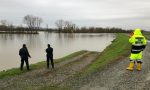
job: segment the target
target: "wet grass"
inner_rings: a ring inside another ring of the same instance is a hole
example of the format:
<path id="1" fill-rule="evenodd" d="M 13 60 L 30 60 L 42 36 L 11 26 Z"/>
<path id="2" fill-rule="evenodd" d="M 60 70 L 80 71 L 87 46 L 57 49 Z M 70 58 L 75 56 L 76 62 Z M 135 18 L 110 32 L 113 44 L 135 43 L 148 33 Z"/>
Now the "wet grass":
<path id="1" fill-rule="evenodd" d="M 13 68 L 8 70 L 4 70 L 0 72 L 0 79 L 7 77 L 10 77 L 22 74 L 26 72 L 28 72 L 24 66 L 24 70 L 22 71 L 21 72 L 19 68 Z M 82 50 L 81 51 L 75 52 L 62 58 L 54 60 L 54 62 L 55 64 L 60 63 L 62 62 L 70 59 L 77 56 L 87 52 L 88 51 Z M 44 61 L 40 62 L 39 62 L 35 64 L 32 64 L 30 65 L 31 71 L 37 69 L 44 67 L 46 67 L 46 62 Z"/>
<path id="2" fill-rule="evenodd" d="M 127 35 L 123 34 L 117 34 L 117 35 L 116 39 L 112 41 L 112 44 L 107 47 L 100 55 L 95 61 L 95 62 L 92 63 L 85 72 L 85 74 L 90 74 L 98 69 L 99 69 L 112 62 L 115 60 L 118 60 L 120 58 L 127 57 L 130 53 L 130 45 L 128 41 L 129 37 Z"/>

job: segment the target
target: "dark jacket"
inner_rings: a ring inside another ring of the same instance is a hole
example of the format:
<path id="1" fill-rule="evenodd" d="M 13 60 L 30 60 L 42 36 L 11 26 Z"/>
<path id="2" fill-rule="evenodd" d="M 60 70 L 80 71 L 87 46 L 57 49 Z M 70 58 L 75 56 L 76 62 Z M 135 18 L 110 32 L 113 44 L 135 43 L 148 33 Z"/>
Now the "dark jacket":
<path id="1" fill-rule="evenodd" d="M 28 48 L 21 48 L 19 51 L 19 55 L 20 55 L 22 59 L 28 59 L 29 56 L 30 58 L 30 55 L 27 49 Z"/>
<path id="2" fill-rule="evenodd" d="M 46 56 L 49 57 L 53 57 L 53 48 L 49 47 L 46 49 L 46 54 L 47 52 Z"/>

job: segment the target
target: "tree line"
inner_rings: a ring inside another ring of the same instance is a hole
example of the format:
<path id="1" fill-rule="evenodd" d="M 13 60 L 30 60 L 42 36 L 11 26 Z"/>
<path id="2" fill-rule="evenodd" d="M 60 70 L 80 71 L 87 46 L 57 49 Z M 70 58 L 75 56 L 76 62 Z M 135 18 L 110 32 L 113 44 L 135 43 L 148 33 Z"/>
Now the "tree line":
<path id="1" fill-rule="evenodd" d="M 69 33 L 129 33 L 133 31 L 134 30 L 126 30 L 119 28 L 111 27 L 113 28 L 106 27 L 108 28 L 96 27 L 82 27 L 80 28 L 75 24 L 69 21 L 59 20 L 58 19 L 55 23 L 56 27 L 57 25 L 58 31 L 58 32 Z"/>
<path id="2" fill-rule="evenodd" d="M 56 25 L 57 29 L 48 28 L 48 25 L 46 28 L 42 28 L 41 25 L 43 23 L 43 19 L 39 17 L 31 15 L 27 15 L 23 17 L 23 22 L 26 26 L 27 27 L 23 26 L 15 26 L 10 22 L 9 22 L 6 20 L 0 20 L 0 32 L 13 32 L 28 33 L 38 33 L 38 31 L 52 31 L 60 33 L 127 33 L 133 31 L 131 30 L 126 30 L 119 28 L 114 28 L 116 27 L 111 28 L 107 27 L 108 28 L 96 27 L 80 27 L 80 29 L 77 25 L 70 21 L 66 21 L 61 19 L 56 21 L 55 23 L 55 27 Z"/>
<path id="3" fill-rule="evenodd" d="M 26 23 L 26 27 L 20 26 L 14 26 L 13 24 L 6 20 L 1 20 L 0 23 L 0 31 L 3 32 L 1 31 L 6 32 L 20 32 L 25 33 L 23 32 L 30 33 L 39 33 L 36 31 L 40 30 L 41 23 L 43 22 L 42 18 L 36 16 L 30 15 L 26 15 L 25 17 L 24 15 L 23 22 L 25 25 Z"/>

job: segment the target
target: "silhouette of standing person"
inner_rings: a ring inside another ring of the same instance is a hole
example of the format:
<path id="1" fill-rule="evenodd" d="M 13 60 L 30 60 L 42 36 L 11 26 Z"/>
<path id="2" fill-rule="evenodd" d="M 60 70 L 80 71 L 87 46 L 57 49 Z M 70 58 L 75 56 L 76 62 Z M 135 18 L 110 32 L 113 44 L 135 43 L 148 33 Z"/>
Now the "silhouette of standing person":
<path id="1" fill-rule="evenodd" d="M 21 62 L 20 69 L 23 70 L 24 62 L 26 63 L 27 70 L 30 70 L 29 67 L 28 57 L 32 58 L 31 57 L 26 46 L 26 44 L 23 44 L 23 47 L 19 50 L 19 54 L 21 58 Z"/>
<path id="2" fill-rule="evenodd" d="M 47 45 L 48 47 L 46 50 L 47 55 L 46 53 L 47 61 L 47 68 L 49 68 L 49 63 L 50 59 L 51 61 L 52 68 L 54 68 L 53 57 L 53 49 L 50 45 L 50 44 Z"/>

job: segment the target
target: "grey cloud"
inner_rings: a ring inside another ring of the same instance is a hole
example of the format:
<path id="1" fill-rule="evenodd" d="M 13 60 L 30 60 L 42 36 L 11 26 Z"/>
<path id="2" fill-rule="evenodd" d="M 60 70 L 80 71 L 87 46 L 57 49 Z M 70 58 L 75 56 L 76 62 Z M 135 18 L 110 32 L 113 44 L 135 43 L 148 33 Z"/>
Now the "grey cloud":
<path id="1" fill-rule="evenodd" d="M 54 27 L 54 22 L 58 19 L 63 19 L 72 21 L 76 23 L 77 25 L 82 26 L 106 26 L 128 28 L 133 28 L 141 26 L 141 28 L 148 29 L 148 23 L 150 23 L 150 16 L 149 18 L 150 12 L 150 1 L 148 0 L 0 0 L 0 20 L 3 19 L 7 19 L 18 25 L 22 23 L 22 17 L 28 14 L 32 14 L 43 18 L 45 24 L 49 24 Z"/>

